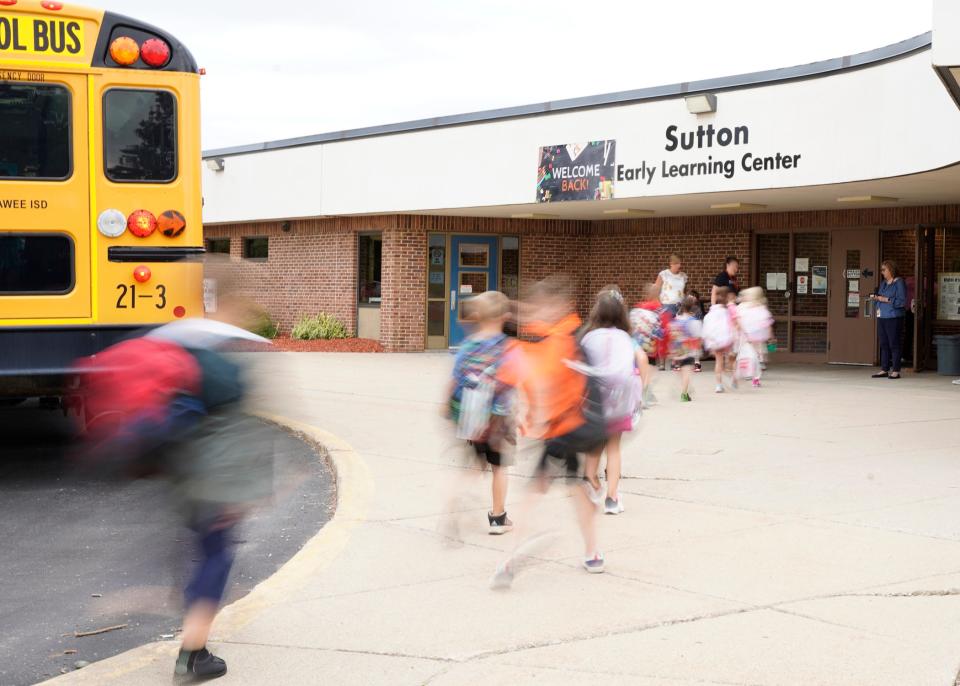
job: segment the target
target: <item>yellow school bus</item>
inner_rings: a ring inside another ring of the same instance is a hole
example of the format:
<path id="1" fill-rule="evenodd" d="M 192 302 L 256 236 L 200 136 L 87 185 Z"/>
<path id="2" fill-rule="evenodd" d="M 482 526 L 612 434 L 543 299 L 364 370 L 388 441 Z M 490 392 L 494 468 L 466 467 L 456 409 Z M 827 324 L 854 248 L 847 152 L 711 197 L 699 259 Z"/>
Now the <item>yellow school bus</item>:
<path id="1" fill-rule="evenodd" d="M 186 47 L 162 30 L 123 16 L 47 0 L 0 0 L 0 397 L 62 396 L 73 359 L 92 354 L 142 328 L 179 318 L 203 315 L 201 195 L 200 188 L 199 69 Z"/>

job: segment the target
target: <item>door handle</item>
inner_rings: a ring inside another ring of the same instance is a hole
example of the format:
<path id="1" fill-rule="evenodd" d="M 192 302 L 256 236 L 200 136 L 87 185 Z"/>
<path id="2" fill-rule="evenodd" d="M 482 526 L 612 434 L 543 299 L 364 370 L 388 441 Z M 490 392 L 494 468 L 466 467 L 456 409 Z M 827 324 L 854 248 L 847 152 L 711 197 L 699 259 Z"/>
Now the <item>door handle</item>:
<path id="1" fill-rule="evenodd" d="M 455 312 L 457 300 L 457 293 L 456 289 L 451 289 L 450 294 L 450 310 Z"/>

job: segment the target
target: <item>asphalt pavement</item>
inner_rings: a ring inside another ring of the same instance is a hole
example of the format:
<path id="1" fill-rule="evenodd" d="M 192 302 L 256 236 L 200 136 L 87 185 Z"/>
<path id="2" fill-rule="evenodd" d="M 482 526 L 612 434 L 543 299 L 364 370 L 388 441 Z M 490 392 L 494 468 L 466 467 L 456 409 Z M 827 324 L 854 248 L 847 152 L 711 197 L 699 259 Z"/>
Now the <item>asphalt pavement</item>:
<path id="1" fill-rule="evenodd" d="M 95 662 L 151 641 L 177 639 L 182 608 L 181 591 L 195 557 L 191 532 L 183 527 L 167 496 L 166 484 L 161 480 L 114 481 L 79 470 L 70 458 L 69 424 L 59 413 L 30 407 L 0 408 L 0 526 L 4 549 L 0 564 L 0 686 L 31 684 L 76 668 L 77 662 Z M 335 503 L 334 479 L 327 464 L 309 444 L 273 425 L 268 428 L 274 435 L 277 495 L 275 505 L 257 510 L 237 531 L 237 558 L 225 603 L 245 595 L 255 584 L 271 575 L 329 520 Z M 120 629 L 78 638 L 77 634 L 123 625 Z"/>

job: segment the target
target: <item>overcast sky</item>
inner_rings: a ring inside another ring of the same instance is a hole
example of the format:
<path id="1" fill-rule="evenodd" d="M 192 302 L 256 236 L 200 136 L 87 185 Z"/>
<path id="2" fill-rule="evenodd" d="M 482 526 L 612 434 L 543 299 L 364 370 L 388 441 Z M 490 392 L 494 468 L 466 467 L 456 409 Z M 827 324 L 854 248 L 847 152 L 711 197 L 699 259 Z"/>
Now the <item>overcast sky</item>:
<path id="1" fill-rule="evenodd" d="M 96 5 L 158 25 L 184 41 L 207 72 L 203 80 L 203 145 L 205 149 L 379 124 L 659 85 L 794 65 L 855 53 L 893 43 L 931 29 L 931 0 L 605 0 L 270 0 L 87 0 Z"/>

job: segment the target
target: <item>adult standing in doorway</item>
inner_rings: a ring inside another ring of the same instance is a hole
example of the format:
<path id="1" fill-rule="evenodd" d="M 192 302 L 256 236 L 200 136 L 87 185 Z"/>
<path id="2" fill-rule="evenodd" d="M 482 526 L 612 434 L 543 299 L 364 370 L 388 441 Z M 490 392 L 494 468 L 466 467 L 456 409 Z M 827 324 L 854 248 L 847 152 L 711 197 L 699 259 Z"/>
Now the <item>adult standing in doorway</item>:
<path id="1" fill-rule="evenodd" d="M 728 292 L 736 296 L 739 292 L 738 274 L 739 270 L 739 261 L 737 257 L 733 256 L 727 256 L 725 260 L 725 269 L 715 278 L 711 292 L 711 305 L 718 303 L 718 289 L 722 288 L 726 288 Z"/>
<path id="2" fill-rule="evenodd" d="M 884 260 L 881 265 L 881 282 L 876 293 L 870 296 L 877 304 L 877 321 L 881 355 L 881 371 L 872 375 L 873 378 L 882 378 L 899 379 L 901 375 L 902 344 L 907 298 L 905 281 L 899 276 L 896 264 L 891 260 Z"/>
<path id="3" fill-rule="evenodd" d="M 685 295 L 688 277 L 682 270 L 682 260 L 677 254 L 671 254 L 669 258 L 669 268 L 661 271 L 653 285 L 659 290 L 659 299 L 664 308 L 669 311 L 673 316 L 677 315 L 681 303 Z"/>

